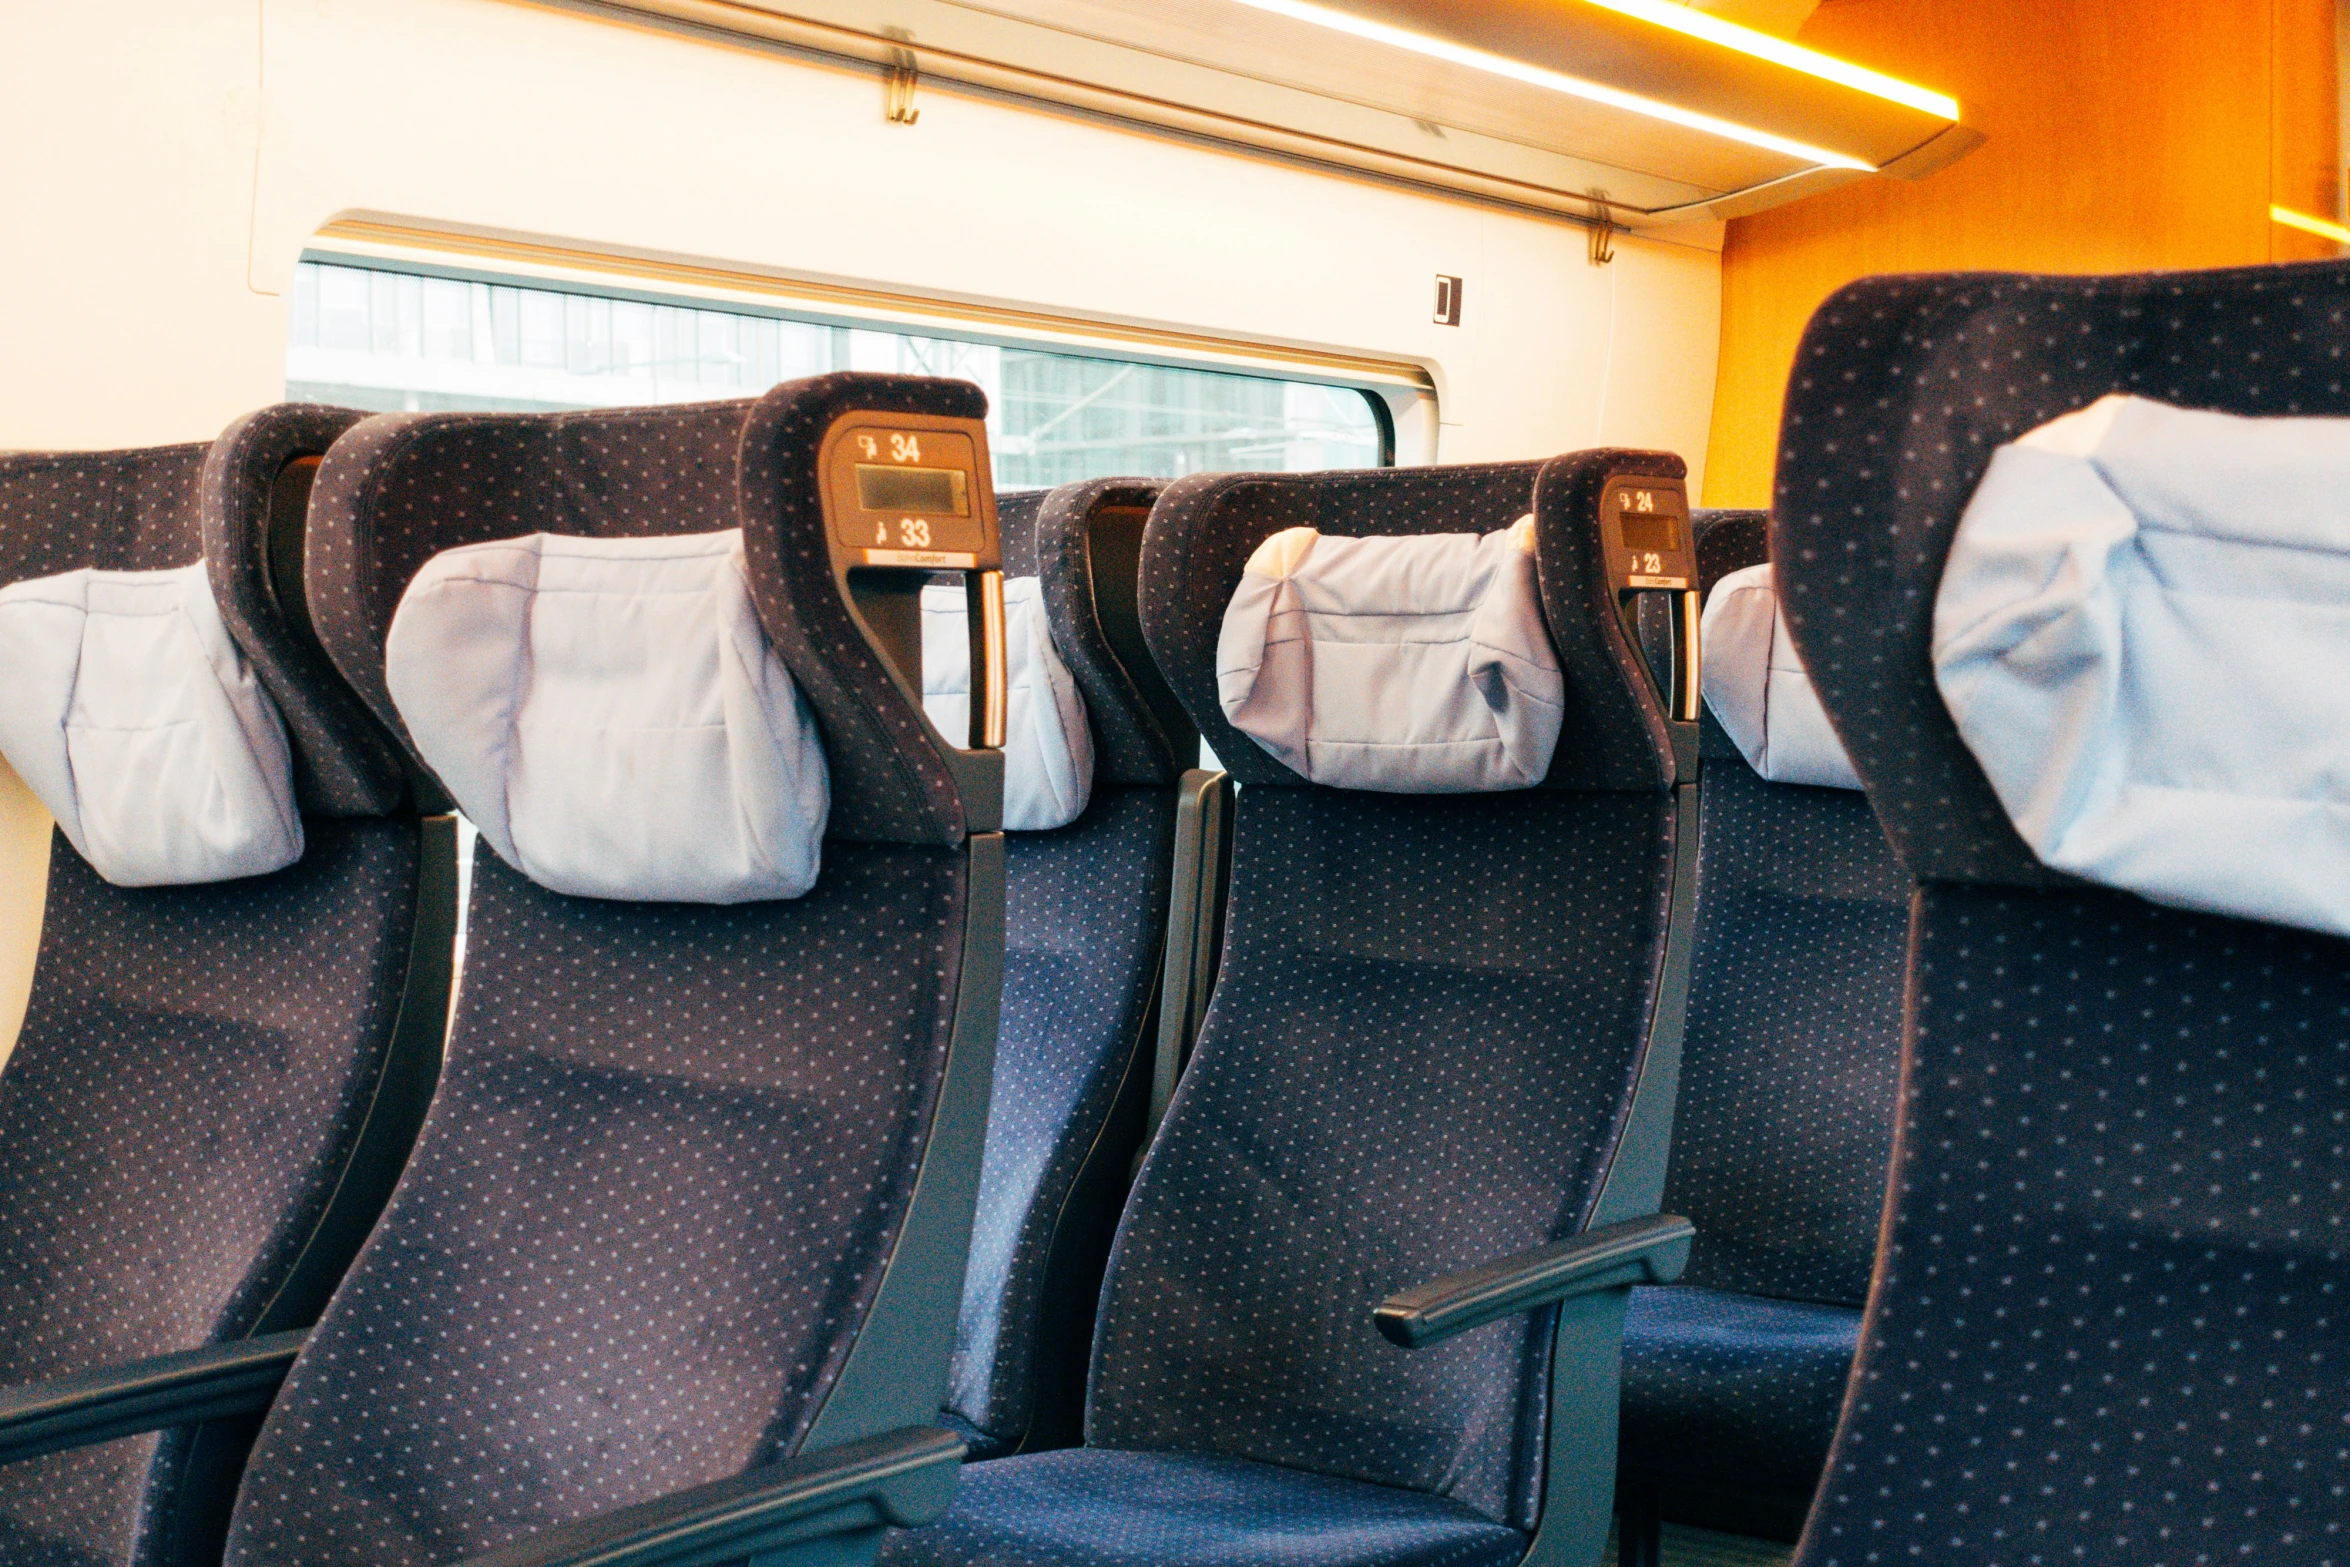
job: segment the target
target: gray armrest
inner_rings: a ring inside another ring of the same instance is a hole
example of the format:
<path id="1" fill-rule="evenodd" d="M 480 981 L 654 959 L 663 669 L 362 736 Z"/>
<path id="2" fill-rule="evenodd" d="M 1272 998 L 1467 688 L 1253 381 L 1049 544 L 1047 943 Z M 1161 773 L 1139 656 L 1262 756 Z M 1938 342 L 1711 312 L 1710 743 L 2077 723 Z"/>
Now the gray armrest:
<path id="1" fill-rule="evenodd" d="M 1504 1317 L 1596 1291 L 1673 1282 L 1685 1268 L 1695 1228 L 1687 1218 L 1658 1214 L 1610 1226 L 1458 1273 L 1392 1296 L 1376 1308 L 1375 1321 L 1381 1334 L 1401 1347 L 1418 1349 Z"/>
<path id="2" fill-rule="evenodd" d="M 161 1356 L 0 1390 L 0 1464 L 222 1417 L 266 1411 L 309 1333 L 291 1331 Z"/>
<path id="3" fill-rule="evenodd" d="M 904 1428 L 753 1470 L 747 1473 L 552 1529 L 466 1560 L 459 1567 L 691 1567 L 707 1563 L 736 1562 L 804 1540 L 895 1525 L 912 1528 L 943 1513 L 952 1495 L 965 1443 L 948 1431 L 928 1426 Z"/>

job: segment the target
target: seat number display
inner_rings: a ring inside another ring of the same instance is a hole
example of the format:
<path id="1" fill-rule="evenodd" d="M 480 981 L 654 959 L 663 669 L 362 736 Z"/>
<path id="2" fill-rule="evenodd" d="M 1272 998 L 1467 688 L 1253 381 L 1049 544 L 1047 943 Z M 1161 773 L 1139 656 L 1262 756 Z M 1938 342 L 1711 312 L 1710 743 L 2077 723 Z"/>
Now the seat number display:
<path id="1" fill-rule="evenodd" d="M 909 429 L 859 425 L 840 433 L 831 444 L 826 476 L 827 506 L 834 539 L 868 565 L 970 569 L 986 543 L 987 526 L 981 512 L 976 450 L 971 436 L 953 429 Z"/>
<path id="2" fill-rule="evenodd" d="M 1603 520 L 1611 525 L 1608 553 L 1619 590 L 1686 590 L 1695 577 L 1694 561 L 1690 558 L 1686 499 L 1679 486 L 1637 481 L 1611 486 L 1601 507 Z"/>

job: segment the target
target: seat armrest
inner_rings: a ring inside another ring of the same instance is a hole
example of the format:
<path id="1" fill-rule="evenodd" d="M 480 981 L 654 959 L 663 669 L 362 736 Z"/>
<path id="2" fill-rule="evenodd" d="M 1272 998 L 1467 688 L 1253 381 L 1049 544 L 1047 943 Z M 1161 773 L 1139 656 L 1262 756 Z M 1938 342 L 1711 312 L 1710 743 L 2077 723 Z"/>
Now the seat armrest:
<path id="1" fill-rule="evenodd" d="M 308 1337 L 307 1329 L 278 1333 L 145 1359 L 0 1390 L 0 1464 L 222 1417 L 266 1411 Z"/>
<path id="2" fill-rule="evenodd" d="M 1383 1337 L 1404 1348 L 1422 1348 L 1499 1319 L 1578 1296 L 1611 1289 L 1673 1282 L 1685 1268 L 1696 1228 L 1686 1217 L 1656 1215 L 1619 1223 L 1460 1272 L 1389 1297 L 1376 1308 L 1375 1321 Z"/>
<path id="3" fill-rule="evenodd" d="M 752 1470 L 747 1473 L 554 1528 L 465 1560 L 457 1567 L 702 1567 L 706 1564 L 735 1563 L 800 1541 L 891 1526 L 914 1527 L 942 1514 L 951 1498 L 966 1444 L 947 1430 L 911 1426 Z"/>

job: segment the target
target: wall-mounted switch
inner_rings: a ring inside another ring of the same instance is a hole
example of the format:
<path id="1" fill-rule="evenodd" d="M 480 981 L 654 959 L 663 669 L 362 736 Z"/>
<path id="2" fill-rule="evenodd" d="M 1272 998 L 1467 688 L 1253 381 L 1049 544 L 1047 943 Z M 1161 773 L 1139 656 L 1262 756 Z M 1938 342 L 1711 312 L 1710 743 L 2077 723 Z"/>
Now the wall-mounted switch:
<path id="1" fill-rule="evenodd" d="M 1461 319 L 1462 278 L 1455 276 L 1437 275 L 1434 320 L 1438 325 L 1459 326 Z"/>

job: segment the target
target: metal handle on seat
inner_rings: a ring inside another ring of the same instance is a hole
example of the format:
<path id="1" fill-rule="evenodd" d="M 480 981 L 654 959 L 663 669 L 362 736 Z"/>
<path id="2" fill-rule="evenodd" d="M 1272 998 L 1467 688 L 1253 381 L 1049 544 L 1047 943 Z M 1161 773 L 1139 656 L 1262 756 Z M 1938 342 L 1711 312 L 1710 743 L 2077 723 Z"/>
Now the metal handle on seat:
<path id="1" fill-rule="evenodd" d="M 1702 594 L 1695 589 L 1680 593 L 1681 653 L 1678 664 L 1673 717 L 1682 722 L 1696 722 L 1700 717 L 1702 698 L 1700 628 L 1702 616 Z"/>
<path id="2" fill-rule="evenodd" d="M 969 622 L 973 629 L 972 668 L 973 690 L 969 744 L 972 749 L 1001 750 L 1006 743 L 1008 724 L 1008 674 L 1003 572 L 984 569 L 971 578 L 970 592 L 977 601 Z"/>

